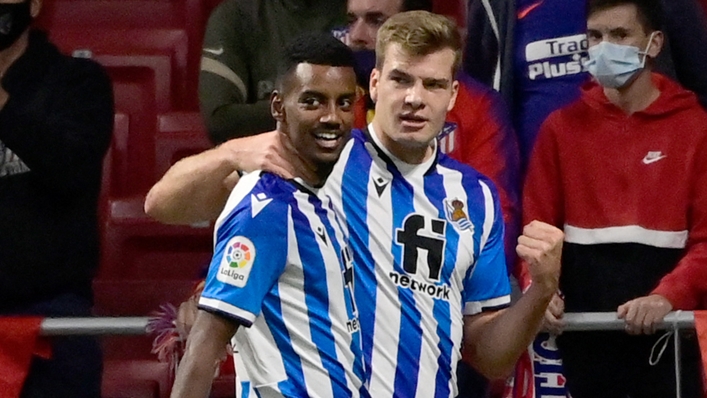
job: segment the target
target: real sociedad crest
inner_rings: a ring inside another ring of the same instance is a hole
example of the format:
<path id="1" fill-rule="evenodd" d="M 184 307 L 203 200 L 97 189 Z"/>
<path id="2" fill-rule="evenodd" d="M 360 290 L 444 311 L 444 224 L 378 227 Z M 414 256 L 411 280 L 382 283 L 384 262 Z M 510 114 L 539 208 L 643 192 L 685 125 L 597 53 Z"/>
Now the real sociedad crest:
<path id="1" fill-rule="evenodd" d="M 445 211 L 447 220 L 459 231 L 469 230 L 473 235 L 474 227 L 469 218 L 464 208 L 465 206 L 463 201 L 456 198 L 452 200 L 448 199 L 444 199 Z"/>

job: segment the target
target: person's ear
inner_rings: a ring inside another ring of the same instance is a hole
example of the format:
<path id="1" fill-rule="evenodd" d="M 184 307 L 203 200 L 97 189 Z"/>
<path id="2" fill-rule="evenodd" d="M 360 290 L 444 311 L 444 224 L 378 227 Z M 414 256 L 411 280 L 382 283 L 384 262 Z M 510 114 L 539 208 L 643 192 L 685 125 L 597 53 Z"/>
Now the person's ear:
<path id="1" fill-rule="evenodd" d="M 43 2 L 43 0 L 29 0 L 30 2 L 30 14 L 33 19 L 38 17 L 39 14 L 41 10 Z"/>
<path id="2" fill-rule="evenodd" d="M 649 46 L 648 47 L 647 54 L 651 59 L 655 59 L 660 53 L 663 47 L 665 38 L 663 32 L 659 31 L 654 31 L 650 40 Z"/>
<path id="3" fill-rule="evenodd" d="M 369 94 L 371 99 L 375 104 L 377 101 L 377 87 L 380 82 L 381 76 L 381 75 L 380 71 L 376 68 L 374 68 L 371 73 L 371 75 L 369 85 Z"/>
<path id="4" fill-rule="evenodd" d="M 271 114 L 277 122 L 283 122 L 285 117 L 285 113 L 283 99 L 281 94 L 278 90 L 274 90 L 271 95 L 270 103 L 271 105 Z"/>
<path id="5" fill-rule="evenodd" d="M 452 85 L 452 93 L 449 104 L 448 103 L 447 111 L 450 112 L 453 108 L 455 104 L 459 89 L 459 81 L 457 80 L 453 80 Z"/>

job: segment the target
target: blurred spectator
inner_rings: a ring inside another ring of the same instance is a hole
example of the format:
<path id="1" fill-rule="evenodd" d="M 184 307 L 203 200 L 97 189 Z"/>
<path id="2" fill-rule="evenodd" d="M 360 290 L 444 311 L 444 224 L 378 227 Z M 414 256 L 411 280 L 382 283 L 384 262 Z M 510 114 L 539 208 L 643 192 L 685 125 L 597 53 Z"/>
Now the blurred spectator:
<path id="1" fill-rule="evenodd" d="M 92 303 L 91 281 L 99 261 L 98 242 L 97 204 L 101 182 L 102 160 L 110 144 L 113 122 L 113 99 L 110 79 L 102 68 L 90 60 L 72 58 L 62 55 L 43 33 L 28 28 L 40 11 L 42 0 L 0 0 L 0 154 L 0 285 L 0 315 L 75 316 L 89 316 Z M 101 357 L 97 340 L 86 337 L 57 337 L 52 340 L 53 357 L 49 360 L 34 358 L 21 397 L 100 397 Z"/>
<path id="2" fill-rule="evenodd" d="M 510 108 L 518 137 L 523 167 L 527 162 L 540 125 L 551 112 L 575 100 L 579 94 L 579 86 L 587 79 L 586 68 L 581 67 L 586 58 L 586 0 L 470 0 L 469 5 L 464 70 L 473 77 L 499 90 Z M 697 93 L 703 106 L 707 106 L 707 54 L 699 49 L 707 49 L 707 23 L 695 0 L 663 0 L 665 16 L 663 30 L 669 42 L 656 63 L 657 70 L 679 80 L 686 87 Z"/>
<path id="3" fill-rule="evenodd" d="M 201 110 L 212 142 L 218 144 L 232 138 L 252 135 L 275 129 L 275 122 L 270 113 L 270 95 L 274 88 L 277 60 L 286 41 L 304 32 L 313 31 L 326 32 L 343 24 L 345 16 L 345 0 L 225 0 L 212 12 L 207 25 L 204 39 L 199 86 L 199 95 Z"/>
<path id="4" fill-rule="evenodd" d="M 655 60 L 663 47 L 664 37 L 660 29 L 660 3 L 656 0 L 590 0 L 588 23 L 589 61 L 586 66 L 599 85 L 591 83 L 584 87 L 580 99 L 552 114 L 543 124 L 529 165 L 523 200 L 524 220 L 540 220 L 565 229 L 565 239 L 560 286 L 565 302 L 557 296 L 547 315 L 548 326 L 561 329 L 562 310 L 570 312 L 618 311 L 618 316 L 626 320 L 626 332 L 588 332 L 564 334 L 557 339 L 572 397 L 667 397 L 675 394 L 673 353 L 668 349 L 655 367 L 648 364 L 658 337 L 650 335 L 669 311 L 695 305 L 695 298 L 687 298 L 680 280 L 700 277 L 707 253 L 707 115 L 701 107 L 695 95 L 664 76 L 652 72 Z M 683 397 L 699 397 L 699 352 L 693 339 L 682 339 Z"/>
<path id="5" fill-rule="evenodd" d="M 515 134 L 512 129 L 508 112 L 499 94 L 462 73 L 457 76 L 460 86 L 454 107 L 447 115 L 445 126 L 439 137 L 440 150 L 459 161 L 470 165 L 483 174 L 491 178 L 499 190 L 506 227 L 506 254 L 508 261 L 508 267 L 512 267 L 515 261 L 515 248 L 519 234 L 520 208 L 518 193 L 519 189 L 519 157 Z M 369 78 L 375 65 L 375 43 L 378 29 L 389 17 L 403 11 L 422 10 L 432 12 L 432 0 L 348 0 L 347 6 L 348 16 L 348 31 L 340 37 L 354 49 L 357 60 L 357 74 L 360 85 L 368 91 Z M 374 115 L 373 103 L 366 94 L 357 103 L 355 128 L 364 128 Z"/>

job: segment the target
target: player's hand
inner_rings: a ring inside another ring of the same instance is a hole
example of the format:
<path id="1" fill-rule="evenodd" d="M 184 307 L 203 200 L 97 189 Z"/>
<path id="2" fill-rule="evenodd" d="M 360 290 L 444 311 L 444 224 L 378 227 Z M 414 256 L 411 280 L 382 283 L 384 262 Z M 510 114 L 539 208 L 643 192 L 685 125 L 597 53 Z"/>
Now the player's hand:
<path id="1" fill-rule="evenodd" d="M 624 319 L 626 323 L 625 329 L 628 333 L 633 335 L 642 334 L 653 334 L 666 315 L 673 309 L 672 304 L 664 297 L 660 295 L 655 294 L 647 296 L 641 297 L 627 302 L 618 307 L 617 312 L 618 319 Z"/>
<path id="2" fill-rule="evenodd" d="M 237 184 L 240 179 L 240 170 L 236 170 L 227 176 L 223 182 L 223 184 L 227 191 L 232 191 Z"/>
<path id="3" fill-rule="evenodd" d="M 235 170 L 250 172 L 256 170 L 265 170 L 276 174 L 284 178 L 289 179 L 295 176 L 310 177 L 316 177 L 316 175 L 311 176 L 301 175 L 309 170 L 299 158 L 294 158 L 291 154 L 296 152 L 286 150 L 287 140 L 279 131 L 272 131 L 265 133 L 231 140 L 221 145 L 230 152 L 230 158 Z M 231 183 L 239 179 L 233 178 Z"/>
<path id="4" fill-rule="evenodd" d="M 555 335 L 560 335 L 564 329 L 565 323 L 563 319 L 564 311 L 564 300 L 557 292 L 553 297 L 546 310 L 542 328 Z"/>
<path id="5" fill-rule="evenodd" d="M 523 229 L 523 233 L 519 238 L 516 250 L 519 257 L 528 263 L 532 284 L 541 288 L 549 294 L 553 294 L 558 291 L 562 249 L 564 237 L 564 233 L 559 229 L 551 225 L 536 220 L 529 223 Z"/>

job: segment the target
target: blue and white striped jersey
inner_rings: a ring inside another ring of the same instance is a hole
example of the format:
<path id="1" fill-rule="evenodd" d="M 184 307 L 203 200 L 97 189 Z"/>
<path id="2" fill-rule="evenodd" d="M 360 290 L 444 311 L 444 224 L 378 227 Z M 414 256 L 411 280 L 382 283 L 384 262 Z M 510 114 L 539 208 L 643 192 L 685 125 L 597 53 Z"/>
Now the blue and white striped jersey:
<path id="1" fill-rule="evenodd" d="M 238 321 L 241 326 L 235 335 L 236 345 L 242 357 L 249 383 L 260 397 L 362 397 L 363 364 L 358 320 L 352 294 L 353 274 L 351 255 L 347 248 L 342 229 L 328 197 L 317 197 L 315 190 L 295 181 L 289 181 L 268 173 L 255 172 L 243 177 L 231 194 L 224 210 L 217 221 L 214 234 L 215 248 L 205 287 L 199 302 L 200 308 Z"/>
<path id="2" fill-rule="evenodd" d="M 463 328 L 463 316 L 507 306 L 510 302 L 510 288 L 506 270 L 503 241 L 504 225 L 497 194 L 491 182 L 471 168 L 455 161 L 439 152 L 428 161 L 419 165 L 406 164 L 395 158 L 381 146 L 374 134 L 355 130 L 325 187 L 334 202 L 335 209 L 345 218 L 356 270 L 354 293 L 361 323 L 364 355 L 370 395 L 377 398 L 396 397 L 407 398 L 456 397 L 456 365 L 459 360 Z"/>

